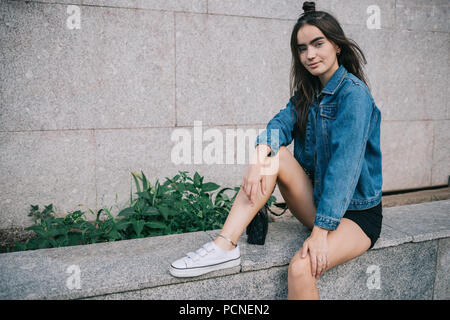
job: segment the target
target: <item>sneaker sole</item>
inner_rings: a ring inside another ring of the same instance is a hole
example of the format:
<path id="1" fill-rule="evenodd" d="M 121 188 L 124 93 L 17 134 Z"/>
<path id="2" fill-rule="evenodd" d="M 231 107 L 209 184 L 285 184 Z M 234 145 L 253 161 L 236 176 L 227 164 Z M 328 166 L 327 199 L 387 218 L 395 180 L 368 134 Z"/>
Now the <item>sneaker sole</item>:
<path id="1" fill-rule="evenodd" d="M 178 269 L 171 266 L 169 270 L 171 275 L 175 277 L 193 277 L 202 275 L 210 272 L 229 268 L 234 267 L 240 265 L 240 257 L 237 259 L 218 264 L 210 266 L 201 267 L 185 269 Z"/>

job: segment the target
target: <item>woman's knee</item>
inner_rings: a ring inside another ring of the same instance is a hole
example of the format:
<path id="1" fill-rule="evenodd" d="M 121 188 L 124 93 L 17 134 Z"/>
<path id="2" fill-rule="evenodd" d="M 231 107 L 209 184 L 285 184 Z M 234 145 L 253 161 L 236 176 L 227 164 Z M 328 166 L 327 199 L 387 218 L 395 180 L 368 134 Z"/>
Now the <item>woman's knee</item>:
<path id="1" fill-rule="evenodd" d="M 290 170 L 290 166 L 291 168 L 294 159 L 296 161 L 293 155 L 287 147 L 283 146 L 281 146 L 278 152 L 276 161 L 277 161 L 279 169 L 278 170 L 278 176 L 282 175 L 286 177 L 286 172 Z M 283 174 L 282 170 L 283 171 L 285 172 Z"/>
<path id="2" fill-rule="evenodd" d="M 285 146 L 281 146 L 276 155 L 268 157 L 265 158 L 261 170 L 261 174 L 266 175 L 273 175 L 278 177 L 280 174 L 280 170 L 286 166 L 287 161 L 289 161 L 289 157 L 293 158 L 293 157 L 291 153 Z"/>
<path id="3" fill-rule="evenodd" d="M 300 254 L 296 253 L 290 262 L 288 272 L 288 276 L 291 278 L 299 280 L 300 279 L 312 279 L 315 277 L 312 277 L 310 261 L 309 254 L 304 258 L 301 258 Z"/>
<path id="4" fill-rule="evenodd" d="M 280 163 L 287 160 L 291 160 L 289 159 L 293 157 L 293 156 L 289 149 L 287 147 L 283 146 L 281 146 L 278 152 L 279 156 Z"/>
<path id="5" fill-rule="evenodd" d="M 296 170 L 303 171 L 302 167 L 300 165 L 297 160 L 288 148 L 282 145 L 279 150 L 279 160 L 278 158 L 279 167 L 277 181 L 279 184 L 283 184 L 287 186 L 294 182 L 299 182 L 299 180 L 293 177 L 298 177 L 298 174 L 295 172 Z"/>

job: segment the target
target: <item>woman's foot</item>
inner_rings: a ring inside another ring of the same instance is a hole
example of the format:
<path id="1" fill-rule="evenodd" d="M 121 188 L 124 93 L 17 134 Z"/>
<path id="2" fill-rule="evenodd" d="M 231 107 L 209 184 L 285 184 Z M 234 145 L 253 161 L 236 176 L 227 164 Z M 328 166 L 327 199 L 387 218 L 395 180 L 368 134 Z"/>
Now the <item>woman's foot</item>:
<path id="1" fill-rule="evenodd" d="M 175 277 L 192 277 L 202 275 L 206 273 L 227 268 L 229 268 L 240 265 L 240 254 L 239 247 L 237 246 L 231 250 L 225 250 L 220 247 L 213 241 L 207 243 L 194 252 L 190 252 L 184 257 L 173 262 L 169 269 L 170 273 Z"/>

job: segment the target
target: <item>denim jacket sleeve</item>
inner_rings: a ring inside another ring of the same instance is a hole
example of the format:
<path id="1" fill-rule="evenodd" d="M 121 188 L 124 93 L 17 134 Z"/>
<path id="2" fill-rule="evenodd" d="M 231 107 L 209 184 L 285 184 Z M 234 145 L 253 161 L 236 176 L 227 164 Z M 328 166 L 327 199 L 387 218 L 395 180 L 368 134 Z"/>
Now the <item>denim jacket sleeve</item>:
<path id="1" fill-rule="evenodd" d="M 296 114 L 295 105 L 293 102 L 293 98 L 291 98 L 285 108 L 280 110 L 268 123 L 266 128 L 261 134 L 257 136 L 255 143 L 255 147 L 261 144 L 266 144 L 270 146 L 272 151 L 271 154 L 275 156 L 278 152 L 280 147 L 289 145 L 293 139 L 293 132 L 296 121 Z"/>
<path id="2" fill-rule="evenodd" d="M 357 84 L 353 84 L 345 90 L 339 103 L 336 118 L 333 122 L 329 139 L 330 157 L 323 179 L 323 190 L 316 211 L 315 225 L 330 230 L 335 230 L 348 207 L 361 173 L 362 165 L 368 137 L 371 116 L 374 108 L 372 99 L 362 86 Z"/>

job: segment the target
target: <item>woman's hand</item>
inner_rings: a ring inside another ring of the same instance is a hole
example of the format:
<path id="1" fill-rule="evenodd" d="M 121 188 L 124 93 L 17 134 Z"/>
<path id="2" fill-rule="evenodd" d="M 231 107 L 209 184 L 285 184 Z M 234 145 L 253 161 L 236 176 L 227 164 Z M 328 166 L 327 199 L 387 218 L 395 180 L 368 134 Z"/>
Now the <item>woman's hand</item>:
<path id="1" fill-rule="evenodd" d="M 311 263 L 312 276 L 318 279 L 321 274 L 327 269 L 328 265 L 328 245 L 327 240 L 328 230 L 321 228 L 317 226 L 314 226 L 311 235 L 307 238 L 303 244 L 301 256 L 304 259 L 309 251 Z"/>
<path id="2" fill-rule="evenodd" d="M 242 188 L 247 196 L 252 206 L 254 205 L 258 188 L 260 187 L 262 195 L 266 195 L 266 176 L 261 174 L 262 168 L 267 160 L 267 156 L 270 152 L 270 147 L 266 145 L 258 145 L 258 146 L 254 154 L 254 158 L 251 160 L 249 165 L 244 175 L 243 181 Z"/>
<path id="3" fill-rule="evenodd" d="M 252 206 L 253 206 L 255 201 L 256 195 L 259 185 L 261 185 L 261 192 L 265 195 L 265 177 L 260 174 L 261 170 L 261 165 L 257 163 L 258 164 L 250 164 L 247 169 L 244 178 L 242 188 L 247 196 Z"/>

